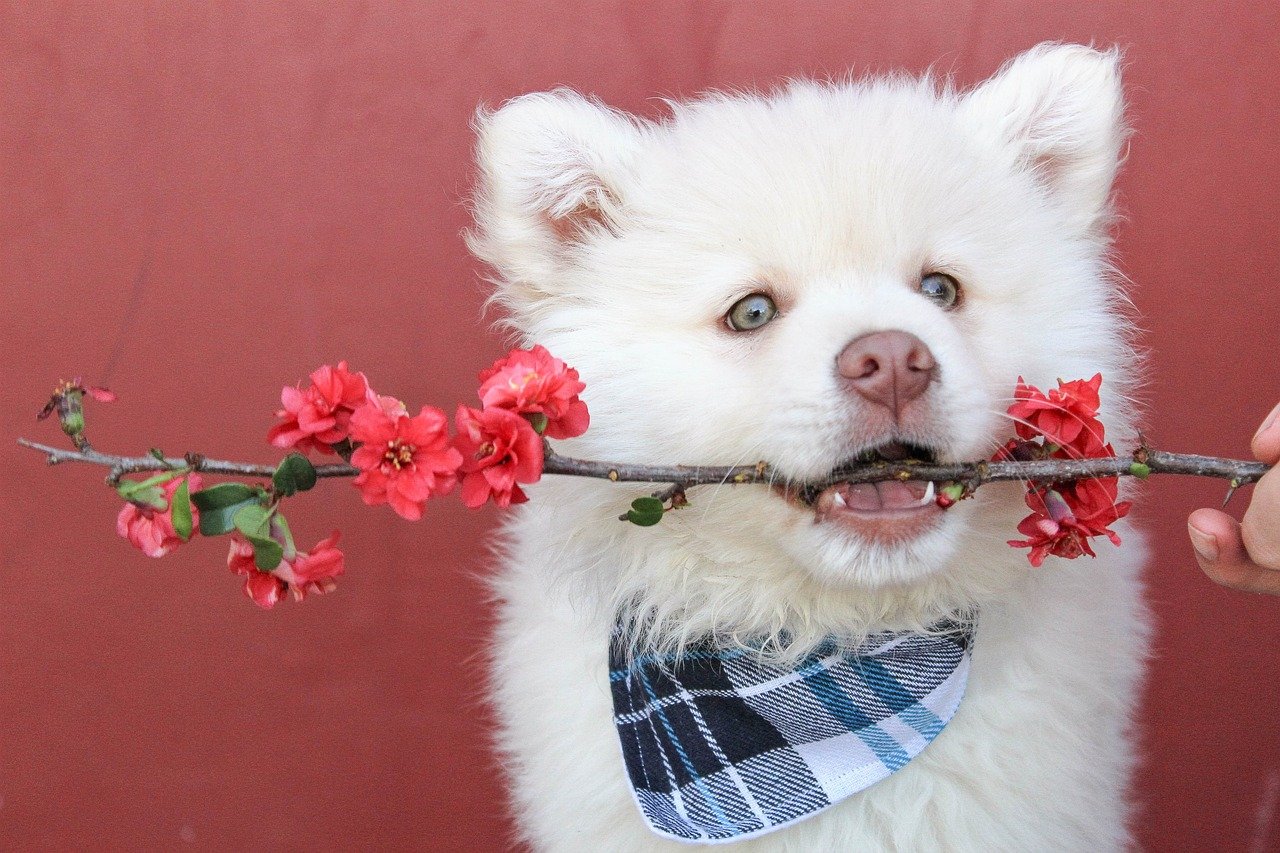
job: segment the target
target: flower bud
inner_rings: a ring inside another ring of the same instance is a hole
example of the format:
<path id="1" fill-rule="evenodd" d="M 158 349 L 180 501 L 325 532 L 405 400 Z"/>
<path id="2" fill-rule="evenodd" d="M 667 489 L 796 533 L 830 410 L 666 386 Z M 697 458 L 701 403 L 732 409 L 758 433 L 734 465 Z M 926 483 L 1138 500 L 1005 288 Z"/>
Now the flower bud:
<path id="1" fill-rule="evenodd" d="M 549 420 L 546 414 L 539 412 L 525 413 L 524 416 L 530 423 L 537 434 L 541 435 L 545 433 Z"/>
<path id="2" fill-rule="evenodd" d="M 77 409 L 63 414 L 60 419 L 62 429 L 65 434 L 73 437 L 82 433 L 85 427 L 85 420 L 82 412 Z"/>
<path id="3" fill-rule="evenodd" d="M 1051 519 L 1059 524 L 1065 521 L 1074 521 L 1075 517 L 1073 511 L 1064 498 L 1059 492 L 1053 489 L 1047 489 L 1043 496 L 1044 505 Z"/>

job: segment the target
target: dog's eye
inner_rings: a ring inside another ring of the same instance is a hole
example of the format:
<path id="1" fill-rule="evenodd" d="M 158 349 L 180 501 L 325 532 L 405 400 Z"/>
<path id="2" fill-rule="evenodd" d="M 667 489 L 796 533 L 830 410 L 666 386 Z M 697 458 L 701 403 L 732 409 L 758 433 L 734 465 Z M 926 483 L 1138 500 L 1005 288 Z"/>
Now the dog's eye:
<path id="1" fill-rule="evenodd" d="M 922 279 L 920 285 L 920 292 L 927 297 L 937 302 L 944 308 L 950 308 L 956 305 L 960 297 L 960 285 L 951 275 L 936 272 L 925 275 Z"/>
<path id="2" fill-rule="evenodd" d="M 777 315 L 778 311 L 774 301 L 769 296 L 759 293 L 753 293 L 736 302 L 731 308 L 725 318 L 730 328 L 736 331 L 748 331 L 757 329 L 768 323 Z"/>

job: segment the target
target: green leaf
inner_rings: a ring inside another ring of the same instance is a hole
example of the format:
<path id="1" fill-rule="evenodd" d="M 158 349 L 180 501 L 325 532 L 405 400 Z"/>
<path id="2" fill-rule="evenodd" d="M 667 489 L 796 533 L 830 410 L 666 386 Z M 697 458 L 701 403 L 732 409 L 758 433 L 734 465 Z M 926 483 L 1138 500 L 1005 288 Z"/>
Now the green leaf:
<path id="1" fill-rule="evenodd" d="M 255 502 L 240 509 L 234 516 L 234 526 L 253 545 L 255 564 L 261 571 L 270 571 L 279 565 L 283 557 L 284 547 L 270 536 L 271 521 L 274 515 L 273 511 Z"/>
<path id="2" fill-rule="evenodd" d="M 257 500 L 251 500 L 240 503 L 208 510 L 201 510 L 199 520 L 199 529 L 202 536 L 213 536 L 225 534 L 234 529 L 234 517 L 237 512 L 246 507 L 254 504 Z"/>
<path id="3" fill-rule="evenodd" d="M 189 540 L 193 531 L 193 519 L 189 491 L 188 480 L 184 478 L 173 495 L 172 502 L 172 522 L 176 533 L 184 542 Z"/>
<path id="4" fill-rule="evenodd" d="M 264 493 L 261 489 L 255 488 L 239 483 L 223 483 L 193 493 L 190 498 L 200 510 L 199 532 L 205 536 L 213 536 L 227 533 L 236 528 L 235 520 L 238 513 L 251 507 L 256 507 Z"/>
<path id="5" fill-rule="evenodd" d="M 175 471 L 166 471 L 140 481 L 134 480 L 123 480 L 117 486 L 117 491 L 124 499 L 144 503 L 150 502 L 148 496 L 155 494 L 159 494 L 159 490 L 155 488 L 177 478 L 186 476 L 190 469 L 183 469 Z M 162 501 L 157 509 L 164 509 L 165 505 Z M 140 494 L 145 496 L 139 498 Z"/>
<path id="6" fill-rule="evenodd" d="M 651 497 L 636 498 L 632 503 L 632 508 L 626 514 L 625 518 L 632 523 L 643 527 L 654 526 L 662 520 L 664 513 L 664 506 L 661 500 Z"/>
<path id="7" fill-rule="evenodd" d="M 283 543 L 283 556 L 291 561 L 295 559 L 297 554 L 296 544 L 285 516 L 278 508 L 270 520 L 270 531 L 274 540 Z"/>
<path id="8" fill-rule="evenodd" d="M 1130 465 L 1129 472 L 1134 476 L 1144 480 L 1148 478 L 1151 472 L 1150 466 L 1144 463 L 1135 462 Z"/>
<path id="9" fill-rule="evenodd" d="M 251 503 L 238 511 L 232 520 L 236 529 L 247 537 L 258 537 L 269 538 L 269 527 L 271 511 L 257 503 Z"/>
<path id="10" fill-rule="evenodd" d="M 282 460 L 273 473 L 272 481 L 274 489 L 280 495 L 291 496 L 297 492 L 309 490 L 315 486 L 317 480 L 316 469 L 302 453 L 291 453 Z"/>
<path id="11" fill-rule="evenodd" d="M 641 513 L 634 510 L 629 510 L 626 515 L 626 519 L 635 525 L 643 527 L 653 526 L 661 522 L 663 515 L 662 513 Z"/>
<path id="12" fill-rule="evenodd" d="M 164 454 L 160 449 L 156 448 L 152 448 L 149 450 L 149 454 L 156 459 L 161 462 L 166 462 Z"/>
<path id="13" fill-rule="evenodd" d="M 254 537 L 249 539 L 254 549 L 254 558 L 256 567 L 261 571 L 268 572 L 279 566 L 283 557 L 283 548 L 279 543 L 273 540 Z"/>
<path id="14" fill-rule="evenodd" d="M 202 536 L 213 536 L 225 534 L 235 529 L 234 520 L 235 515 L 242 509 L 256 504 L 258 500 L 256 496 L 246 501 L 212 509 L 201 509 L 199 520 L 199 530 Z"/>
<path id="15" fill-rule="evenodd" d="M 142 506 L 148 506 L 158 511 L 164 511 L 168 505 L 168 501 L 164 498 L 162 489 L 158 486 L 145 484 L 135 481 L 123 481 L 116 489 L 117 493 L 124 499 L 132 503 Z"/>
<path id="16" fill-rule="evenodd" d="M 192 493 L 191 498 L 194 504 L 203 512 L 221 509 L 244 503 L 249 500 L 259 498 L 261 491 L 241 483 L 223 483 Z"/>

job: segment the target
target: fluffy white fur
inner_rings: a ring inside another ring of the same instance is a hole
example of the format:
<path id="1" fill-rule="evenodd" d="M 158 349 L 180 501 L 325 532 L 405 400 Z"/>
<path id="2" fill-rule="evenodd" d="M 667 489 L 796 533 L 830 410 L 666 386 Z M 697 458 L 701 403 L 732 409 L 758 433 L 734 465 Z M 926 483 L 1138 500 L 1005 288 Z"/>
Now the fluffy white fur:
<path id="1" fill-rule="evenodd" d="M 925 341 L 941 366 L 923 414 L 904 427 L 904 438 L 939 445 L 953 461 L 987 457 L 1012 431 L 1003 413 L 1018 375 L 1041 386 L 1102 371 L 1107 436 L 1121 448 L 1130 443 L 1135 356 L 1127 342 L 1122 296 L 1107 262 L 1110 190 L 1125 135 L 1117 55 L 1072 45 L 1041 45 L 971 92 L 905 76 L 828 84 L 799 81 L 769 95 L 715 94 L 676 104 L 661 123 L 638 120 L 566 90 L 524 96 L 478 118 L 480 179 L 471 247 L 497 271 L 497 301 L 525 341 L 541 343 L 581 371 L 593 419 L 587 435 L 556 448 L 570 455 L 635 462 L 731 464 L 768 460 L 787 478 L 802 481 L 823 475 L 894 424 L 840 385 L 833 360 L 850 340 L 874 330 L 903 329 Z M 1099 557 L 1029 569 L 1024 552 L 1005 545 L 1025 511 L 1017 485 L 989 486 L 947 512 L 942 525 L 905 546 L 878 546 L 832 529 L 764 487 L 700 487 L 658 527 L 641 529 L 616 520 L 622 508 L 651 489 L 551 476 L 535 487 L 506 530 L 492 687 L 501 722 L 500 741 L 523 839 L 540 851 L 688 849 L 650 834 L 630 795 L 611 716 L 606 669 L 607 639 L 619 611 L 641 616 L 647 626 L 636 643 L 669 648 L 710 633 L 725 643 L 772 636 L 779 656 L 800 654 L 820 638 L 924 626 L 957 609 L 977 608 L 979 624 L 969 691 L 952 723 L 920 757 L 885 781 L 798 825 L 741 845 L 750 850 L 1116 850 L 1128 844 L 1129 721 L 1148 634 L 1137 574 L 1144 552 L 1139 535 L 1122 526 L 1123 549 L 1101 543 Z M 734 301 L 762 288 L 775 295 L 781 316 L 753 333 L 731 333 L 722 318 Z M 946 270 L 965 287 L 961 306 L 947 312 L 914 289 L 928 270 Z"/>

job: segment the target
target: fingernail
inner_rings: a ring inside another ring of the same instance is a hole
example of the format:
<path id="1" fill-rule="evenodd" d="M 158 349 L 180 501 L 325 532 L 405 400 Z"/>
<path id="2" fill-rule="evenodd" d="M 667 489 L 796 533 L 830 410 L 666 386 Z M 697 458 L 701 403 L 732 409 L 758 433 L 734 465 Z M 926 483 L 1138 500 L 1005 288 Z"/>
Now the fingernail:
<path id="1" fill-rule="evenodd" d="M 1255 434 L 1255 438 L 1266 432 L 1276 421 L 1278 416 L 1280 416 L 1280 405 L 1273 408 Z"/>
<path id="2" fill-rule="evenodd" d="M 1194 549 L 1201 558 L 1207 562 L 1217 562 L 1219 551 L 1215 537 L 1188 524 L 1188 531 Z"/>

